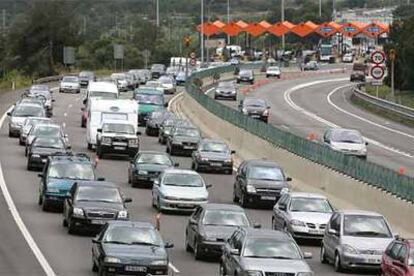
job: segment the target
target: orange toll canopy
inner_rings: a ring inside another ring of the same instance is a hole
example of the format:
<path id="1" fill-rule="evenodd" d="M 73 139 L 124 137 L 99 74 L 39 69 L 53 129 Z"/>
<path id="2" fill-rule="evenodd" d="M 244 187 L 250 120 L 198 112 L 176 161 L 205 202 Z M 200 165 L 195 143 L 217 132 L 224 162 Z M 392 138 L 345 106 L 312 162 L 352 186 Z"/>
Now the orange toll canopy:
<path id="1" fill-rule="evenodd" d="M 363 28 L 362 32 L 366 35 L 372 38 L 374 38 L 380 35 L 385 32 L 387 32 L 387 26 L 384 24 L 383 24 L 375 22 L 372 23 L 367 25 Z"/>
<path id="2" fill-rule="evenodd" d="M 205 23 L 201 25 L 201 24 L 197 26 L 197 30 L 201 33 L 202 33 L 207 36 L 210 36 L 216 34 L 220 32 L 220 28 L 213 24 L 214 23 L 207 22 Z"/>
<path id="3" fill-rule="evenodd" d="M 264 20 L 260 22 L 259 23 L 260 27 L 261 26 L 266 30 L 272 26 L 271 24 Z"/>
<path id="4" fill-rule="evenodd" d="M 221 20 L 217 20 L 212 23 L 212 24 L 216 26 L 220 29 L 223 29 L 221 28 L 225 27 L 226 24 L 220 21 Z"/>
<path id="5" fill-rule="evenodd" d="M 366 24 L 358 22 L 348 22 L 342 24 L 340 29 L 339 31 L 344 35 L 349 37 L 353 37 L 358 34 L 361 33 Z"/>
<path id="6" fill-rule="evenodd" d="M 237 23 L 236 21 L 236 25 L 239 27 L 240 27 L 241 30 L 243 30 L 247 28 L 249 24 L 248 24 L 245 22 L 241 20 L 240 19 Z"/>
<path id="7" fill-rule="evenodd" d="M 292 28 L 296 26 L 295 25 L 287 21 L 283 21 L 285 22 L 280 22 L 273 25 L 266 30 L 270 33 L 271 33 L 276 36 L 280 36 L 279 37 L 284 35 L 291 31 Z"/>
<path id="8" fill-rule="evenodd" d="M 292 28 L 292 32 L 301 37 L 304 37 L 314 32 L 318 27 L 319 26 L 310 21 L 308 21 L 304 23 L 301 23 Z"/>
<path id="9" fill-rule="evenodd" d="M 315 32 L 324 37 L 329 37 L 333 35 L 339 31 L 341 26 L 341 25 L 338 24 L 334 22 L 326 22 L 321 24 L 316 28 Z"/>
<path id="10" fill-rule="evenodd" d="M 255 37 L 260 35 L 264 33 L 266 30 L 263 26 L 257 23 L 250 23 L 245 29 L 246 32 Z"/>
<path id="11" fill-rule="evenodd" d="M 242 30 L 238 25 L 237 23 L 231 22 L 230 23 L 223 27 L 222 30 L 225 33 L 230 36 L 235 36 L 239 35 L 239 34 Z"/>

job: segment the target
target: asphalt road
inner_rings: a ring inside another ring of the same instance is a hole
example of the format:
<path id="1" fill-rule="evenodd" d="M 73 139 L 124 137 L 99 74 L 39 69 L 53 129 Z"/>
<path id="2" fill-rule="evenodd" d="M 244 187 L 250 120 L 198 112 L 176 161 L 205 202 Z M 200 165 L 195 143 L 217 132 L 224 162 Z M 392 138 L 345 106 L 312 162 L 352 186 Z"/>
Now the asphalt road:
<path id="1" fill-rule="evenodd" d="M 67 230 L 62 225 L 62 215 L 58 213 L 43 213 L 36 202 L 39 180 L 36 173 L 26 171 L 26 159 L 24 155 L 24 149 L 18 145 L 18 140 L 7 137 L 7 125 L 5 124 L 0 131 L 0 160 L 7 185 L 23 220 L 34 239 L 57 275 L 95 275 L 91 270 L 91 237 L 85 236 L 74 236 L 67 234 Z M 207 276 L 218 275 L 218 263 L 214 261 L 195 261 L 192 254 L 185 252 L 184 243 L 184 229 L 189 216 L 183 215 L 163 214 L 161 220 L 161 232 L 165 240 L 173 242 L 175 246 L 171 251 L 171 263 L 181 271 L 180 275 L 191 276 L 196 274 L 200 276 Z M 122 159 L 115 160 L 109 159 L 100 160 L 98 168 L 98 174 L 118 184 L 127 196 L 133 198 L 133 202 L 129 204 L 129 209 L 132 219 L 139 220 L 154 221 L 155 211 L 151 206 L 151 191 L 147 189 L 141 189 L 131 188 L 127 182 L 127 172 L 128 160 Z M 83 96 L 56 93 L 55 114 L 54 120 L 65 124 L 74 152 L 86 152 L 85 129 L 80 128 L 80 109 Z M 0 248 L 0 255 L 5 249 L 13 250 L 17 255 L 8 253 L 8 257 L 16 265 L 22 267 L 20 275 L 42 275 L 40 269 L 17 230 L 12 228 L 7 232 L 3 232 L 6 227 L 12 227 L 14 223 L 4 223 L 10 221 L 6 207 L 2 205 L 0 200 L 0 216 L 3 220 L 0 232 L 6 238 Z M 214 185 L 210 190 L 210 202 L 232 203 L 232 188 L 234 176 L 211 174 L 202 174 L 208 184 Z M 317 275 L 326 276 L 335 274 L 331 266 L 319 264 L 319 244 L 302 244 L 302 250 L 313 252 L 314 258 L 308 262 Z M 270 227 L 271 210 L 249 209 L 247 210 L 253 221 L 260 223 L 266 228 Z M 165 150 L 164 146 L 158 144 L 157 139 L 143 135 L 141 139 L 141 149 L 150 150 Z M 277 89 L 283 90 L 283 87 L 290 87 L 305 80 L 287 80 L 276 83 Z M 173 158 L 180 163 L 180 168 L 190 168 L 190 159 L 183 157 Z M 19 270 L 11 265 L 12 273 L 0 271 L 1 275 L 19 275 Z M 0 269 L 9 261 L 5 258 L 0 258 Z M 281 118 L 272 115 L 272 123 L 278 124 Z M 353 275 L 362 275 L 360 271 Z M 271 94 L 278 94 L 272 89 Z M 274 106 L 273 113 L 277 110 Z M 10 242 L 10 247 L 5 246 Z M 94 153 L 90 152 L 93 158 Z"/>

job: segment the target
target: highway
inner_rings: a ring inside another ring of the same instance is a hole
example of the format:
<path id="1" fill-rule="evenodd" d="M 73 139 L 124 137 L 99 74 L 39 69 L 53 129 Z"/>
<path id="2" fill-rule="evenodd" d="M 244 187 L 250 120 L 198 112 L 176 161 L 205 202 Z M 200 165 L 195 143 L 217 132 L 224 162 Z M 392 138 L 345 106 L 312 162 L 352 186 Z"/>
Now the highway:
<path id="1" fill-rule="evenodd" d="M 91 236 L 74 236 L 67 234 L 67 230 L 62 225 L 62 215 L 58 213 L 43 213 L 37 204 L 37 192 L 39 181 L 36 172 L 26 172 L 26 160 L 23 147 L 19 147 L 17 139 L 7 138 L 7 123 L 0 130 L 0 159 L 5 181 L 22 219 L 56 275 L 95 275 L 91 270 Z M 0 198 L 0 218 L 9 223 L 3 223 L 0 234 L 7 238 L 0 248 L 0 267 L 2 275 L 44 275 L 32 254 L 22 238 L 20 233 L 11 221 L 10 214 Z M 161 218 L 161 230 L 164 240 L 172 242 L 176 245 L 171 251 L 171 259 L 172 267 L 180 270 L 180 275 L 189 276 L 193 275 L 204 276 L 218 275 L 218 263 L 213 260 L 209 261 L 195 261 L 192 254 L 185 252 L 184 245 L 184 236 L 186 223 L 188 219 L 188 215 L 163 214 Z M 133 198 L 133 202 L 128 205 L 132 219 L 139 220 L 154 221 L 155 211 L 151 206 L 151 191 L 147 189 L 141 189 L 131 188 L 127 182 L 127 173 L 128 159 L 105 159 L 100 161 L 97 169 L 99 175 L 117 183 L 126 195 Z M 273 84 L 259 89 L 257 94 L 272 99 L 272 117 L 271 122 L 289 129 L 300 130 L 303 134 L 319 125 L 312 120 L 302 119 L 299 114 L 293 115 L 292 121 L 286 121 L 287 114 L 283 113 L 292 109 L 279 97 L 287 89 L 301 83 L 316 79 L 315 78 L 303 79 L 278 80 Z M 85 129 L 80 128 L 80 111 L 83 95 L 75 95 L 55 93 L 55 115 L 54 120 L 65 124 L 73 150 L 77 152 L 86 152 Z M 232 188 L 234 176 L 214 174 L 202 174 L 207 183 L 214 185 L 210 190 L 210 202 L 225 203 L 232 203 Z M 319 261 L 319 244 L 301 244 L 303 251 L 309 251 L 313 253 L 313 259 L 308 262 L 317 276 L 335 275 L 332 266 L 322 265 Z M 249 209 L 247 211 L 254 222 L 261 223 L 263 227 L 269 228 L 271 220 L 271 210 Z M 159 145 L 156 138 L 143 135 L 141 139 L 141 149 L 150 150 L 165 150 L 164 146 Z M 180 163 L 180 168 L 190 168 L 190 158 L 176 157 L 175 160 Z M 353 275 L 371 275 L 368 273 L 358 272 Z M 322 76 L 316 78 L 327 79 L 333 76 Z M 13 252 L 5 250 L 13 247 Z M 93 159 L 95 154 L 90 152 Z"/>

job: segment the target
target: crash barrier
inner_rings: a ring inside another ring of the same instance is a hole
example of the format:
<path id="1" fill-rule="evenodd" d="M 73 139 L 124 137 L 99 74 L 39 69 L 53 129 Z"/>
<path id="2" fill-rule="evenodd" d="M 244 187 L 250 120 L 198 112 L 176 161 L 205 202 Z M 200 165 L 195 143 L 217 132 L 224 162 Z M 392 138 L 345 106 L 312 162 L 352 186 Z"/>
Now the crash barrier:
<path id="1" fill-rule="evenodd" d="M 39 84 L 51 82 L 57 82 L 61 80 L 62 78 L 63 77 L 59 75 L 57 76 L 50 76 L 41 78 L 34 80 L 34 83 Z"/>
<path id="2" fill-rule="evenodd" d="M 189 78 L 186 84 L 186 90 L 191 97 L 210 112 L 222 119 L 250 133 L 267 141 L 275 146 L 285 149 L 295 154 L 366 183 L 384 191 L 391 193 L 399 198 L 414 203 L 414 182 L 413 178 L 377 164 L 333 150 L 319 143 L 314 142 L 278 128 L 272 125 L 254 119 L 216 101 L 203 93 L 198 81 L 212 76 L 216 74 L 221 74 L 230 72 L 235 69 L 230 66 L 225 67 L 213 68 L 193 73 Z"/>

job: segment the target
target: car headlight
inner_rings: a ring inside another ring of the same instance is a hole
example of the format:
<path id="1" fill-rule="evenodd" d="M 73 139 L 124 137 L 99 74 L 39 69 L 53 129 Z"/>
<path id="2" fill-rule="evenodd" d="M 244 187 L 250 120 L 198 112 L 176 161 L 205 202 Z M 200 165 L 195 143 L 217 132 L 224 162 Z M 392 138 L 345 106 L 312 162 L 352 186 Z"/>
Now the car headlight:
<path id="1" fill-rule="evenodd" d="M 112 140 L 111 139 L 110 137 L 102 137 L 101 142 L 101 144 L 106 145 L 111 145 Z"/>
<path id="2" fill-rule="evenodd" d="M 312 272 L 300 272 L 296 275 L 299 276 L 314 276 L 314 273 Z"/>
<path id="3" fill-rule="evenodd" d="M 60 192 L 59 189 L 55 188 L 47 188 L 47 192 L 54 193 L 59 193 Z"/>
<path id="4" fill-rule="evenodd" d="M 123 211 L 119 211 L 118 214 L 118 218 L 123 219 L 129 218 L 128 217 L 128 212 L 125 210 L 121 210 Z"/>
<path id="5" fill-rule="evenodd" d="M 108 257 L 110 256 L 104 258 L 104 260 L 105 263 L 121 263 L 121 260 L 119 258 L 113 257 Z"/>
<path id="6" fill-rule="evenodd" d="M 75 207 L 73 210 L 73 215 L 78 216 L 82 216 L 82 217 L 84 216 L 84 212 L 83 209 Z"/>
<path id="7" fill-rule="evenodd" d="M 36 158 L 40 158 L 40 155 L 38 154 L 32 154 L 31 157 Z"/>
<path id="8" fill-rule="evenodd" d="M 258 271 L 247 271 L 243 274 L 246 276 L 263 276 L 262 272 Z"/>
<path id="9" fill-rule="evenodd" d="M 230 158 L 228 159 L 227 159 L 223 162 L 228 163 L 232 163 L 232 159 Z"/>
<path id="10" fill-rule="evenodd" d="M 167 135 L 171 134 L 170 133 L 170 130 L 166 129 L 165 131 L 164 129 L 164 133 Z"/>
<path id="11" fill-rule="evenodd" d="M 263 116 L 268 116 L 269 114 L 269 110 L 267 109 L 263 111 Z"/>
<path id="12" fill-rule="evenodd" d="M 205 157 L 200 157 L 200 160 L 203 161 L 209 161 L 209 159 Z"/>
<path id="13" fill-rule="evenodd" d="M 298 226 L 305 227 L 306 225 L 304 222 L 297 220 L 294 219 L 290 221 L 290 224 L 294 226 Z"/>
<path id="14" fill-rule="evenodd" d="M 247 185 L 246 188 L 247 192 L 250 193 L 256 193 L 256 188 L 255 187 L 251 185 Z"/>
<path id="15" fill-rule="evenodd" d="M 280 194 L 290 193 L 289 192 L 289 188 L 285 187 L 286 188 L 282 188 Z"/>
<path id="16" fill-rule="evenodd" d="M 248 112 L 246 108 L 243 108 L 242 111 L 244 114 L 248 114 Z"/>
<path id="17" fill-rule="evenodd" d="M 138 139 L 131 139 L 128 141 L 128 145 L 131 147 L 137 147 L 138 145 Z"/>
<path id="18" fill-rule="evenodd" d="M 155 260 L 153 261 L 149 264 L 156 266 L 163 266 L 168 265 L 168 264 L 167 260 Z"/>
<path id="19" fill-rule="evenodd" d="M 353 247 L 349 245 L 346 244 L 342 246 L 343 250 L 344 253 L 353 254 L 359 254 L 358 250 L 357 250 Z"/>

